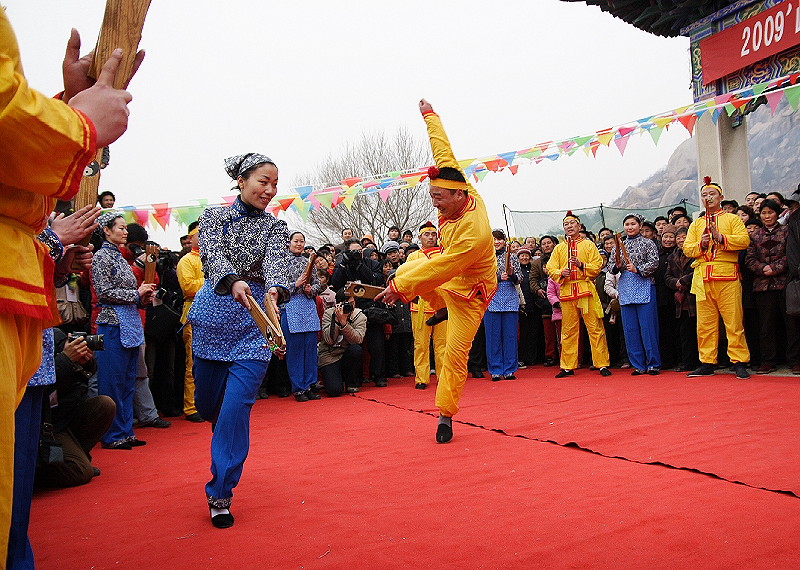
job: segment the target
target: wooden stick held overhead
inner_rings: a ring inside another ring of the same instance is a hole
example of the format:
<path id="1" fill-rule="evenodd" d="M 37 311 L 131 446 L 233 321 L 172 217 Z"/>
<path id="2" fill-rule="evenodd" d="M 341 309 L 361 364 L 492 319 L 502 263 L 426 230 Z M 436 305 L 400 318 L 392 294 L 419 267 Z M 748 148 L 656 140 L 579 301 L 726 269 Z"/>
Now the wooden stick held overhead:
<path id="1" fill-rule="evenodd" d="M 155 244 L 146 244 L 145 249 L 145 268 L 144 283 L 155 283 L 156 267 L 157 262 L 160 252 L 160 247 Z"/>
<path id="2" fill-rule="evenodd" d="M 107 0 L 104 18 L 88 75 L 96 79 L 105 63 L 116 48 L 123 48 L 122 61 L 114 82 L 114 88 L 125 89 L 132 78 L 136 53 L 141 39 L 144 22 L 151 0 Z M 74 200 L 74 206 L 76 210 L 88 205 L 94 205 L 97 201 L 100 178 L 100 166 L 103 149 L 98 149 L 94 161 L 86 168 L 79 191 Z"/>

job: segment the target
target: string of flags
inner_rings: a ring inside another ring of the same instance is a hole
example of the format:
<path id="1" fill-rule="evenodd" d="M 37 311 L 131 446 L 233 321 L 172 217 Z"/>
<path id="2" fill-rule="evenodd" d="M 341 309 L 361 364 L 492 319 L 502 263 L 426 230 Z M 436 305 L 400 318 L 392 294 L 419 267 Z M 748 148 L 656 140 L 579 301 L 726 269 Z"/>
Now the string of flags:
<path id="1" fill-rule="evenodd" d="M 715 125 L 724 112 L 729 117 L 763 94 L 773 115 L 785 97 L 795 112 L 800 104 L 800 72 L 790 75 L 627 123 L 564 139 L 543 142 L 527 148 L 459 161 L 467 176 L 480 183 L 490 172 L 495 173 L 507 170 L 516 176 L 520 166 L 540 163 L 545 160 L 554 161 L 581 151 L 587 156 L 596 157 L 600 149 L 614 147 L 623 156 L 630 140 L 635 136 L 648 135 L 656 146 L 664 132 L 679 123 L 692 137 L 698 119 L 708 112 Z M 281 212 L 294 211 L 305 220 L 312 210 L 320 208 L 352 207 L 356 197 L 377 194 L 385 203 L 393 192 L 416 187 L 426 179 L 428 166 L 414 169 L 390 172 L 362 177 L 348 177 L 333 185 L 317 184 L 294 187 L 290 193 L 276 196 L 265 210 L 278 217 Z M 208 205 L 231 204 L 237 196 L 231 195 L 214 204 L 204 199 L 195 200 L 198 204 L 173 206 L 167 203 L 152 204 L 148 206 L 126 206 L 121 208 L 128 224 L 135 222 L 147 227 L 154 223 L 165 229 L 173 220 L 184 226 L 197 219 Z"/>

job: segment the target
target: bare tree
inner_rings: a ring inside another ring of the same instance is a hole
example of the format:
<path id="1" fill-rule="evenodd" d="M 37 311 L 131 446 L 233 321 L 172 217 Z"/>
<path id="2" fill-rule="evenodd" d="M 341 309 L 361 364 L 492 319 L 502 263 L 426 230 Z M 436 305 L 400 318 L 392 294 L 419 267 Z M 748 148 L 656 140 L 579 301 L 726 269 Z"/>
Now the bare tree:
<path id="1" fill-rule="evenodd" d="M 427 220 L 432 219 L 434 210 L 427 189 L 427 181 L 412 188 L 393 190 L 385 203 L 377 192 L 359 194 L 349 209 L 344 202 L 334 208 L 320 207 L 310 212 L 303 226 L 309 241 L 316 244 L 341 242 L 341 229 L 352 228 L 355 236 L 371 234 L 378 245 L 384 239 L 388 228 L 394 225 L 414 231 Z M 297 186 L 312 184 L 340 185 L 348 177 L 367 177 L 390 172 L 408 170 L 428 165 L 433 162 L 428 142 L 416 140 L 402 127 L 389 139 L 384 133 L 364 134 L 357 144 L 348 143 L 340 156 L 330 156 L 312 172 L 295 180 Z"/>

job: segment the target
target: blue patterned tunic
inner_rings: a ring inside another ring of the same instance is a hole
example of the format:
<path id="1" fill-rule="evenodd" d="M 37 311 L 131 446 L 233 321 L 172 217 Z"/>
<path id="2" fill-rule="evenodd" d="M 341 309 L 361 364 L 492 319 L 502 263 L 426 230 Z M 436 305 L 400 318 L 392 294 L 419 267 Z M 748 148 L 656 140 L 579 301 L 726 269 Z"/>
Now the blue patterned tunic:
<path id="1" fill-rule="evenodd" d="M 291 296 L 285 308 L 289 332 L 294 333 L 320 331 L 320 321 L 317 309 L 315 298 L 322 289 L 319 280 L 315 267 L 311 273 L 311 293 L 309 298 L 302 289 L 295 288 L 294 285 L 305 270 L 309 260 L 304 256 L 290 253 L 287 271 L 290 286 Z"/>
<path id="2" fill-rule="evenodd" d="M 140 299 L 137 280 L 130 266 L 116 246 L 106 240 L 92 259 L 92 277 L 99 304 L 102 307 L 97 319 L 97 324 L 118 325 L 120 329 L 120 340 L 123 347 L 128 348 L 137 347 L 144 343 L 144 333 L 138 306 Z"/>
<path id="3" fill-rule="evenodd" d="M 519 293 L 516 288 L 516 284 L 521 274 L 521 269 L 518 256 L 515 253 L 510 255 L 511 266 L 513 269 L 513 276 L 509 279 L 505 281 L 500 279 L 501 274 L 505 271 L 505 248 L 496 252 L 498 269 L 497 275 L 498 283 L 498 288 L 489 305 L 487 310 L 491 312 L 518 312 L 520 305 Z"/>
<path id="4" fill-rule="evenodd" d="M 627 271 L 624 266 L 624 257 L 622 258 L 623 268 L 616 268 L 616 246 L 609 257 L 609 262 L 605 268 L 615 274 L 621 272 L 618 287 L 620 305 L 645 304 L 650 301 L 651 294 L 654 294 L 654 275 L 658 268 L 659 262 L 658 247 L 654 241 L 639 234 L 634 237 L 626 237 L 624 241 L 631 262 L 637 268 L 638 274 Z"/>
<path id="5" fill-rule="evenodd" d="M 193 350 L 195 355 L 204 359 L 228 362 L 247 359 L 268 361 L 271 354 L 261 333 L 247 310 L 234 299 L 230 291 L 231 280 L 238 278 L 247 281 L 253 295 L 263 305 L 267 289 L 274 285 L 289 288 L 287 266 L 289 237 L 286 223 L 260 210 L 247 206 L 238 198 L 231 206 L 207 208 L 199 219 L 199 243 L 206 283 L 196 296 L 188 317 L 193 329 Z"/>
<path id="6" fill-rule="evenodd" d="M 42 362 L 39 368 L 32 378 L 28 381 L 28 386 L 37 386 L 50 385 L 55 383 L 54 343 L 53 328 L 48 328 L 43 331 L 43 345 Z M 60 240 L 50 227 L 46 227 L 36 239 L 48 246 L 51 258 L 57 263 L 63 256 L 64 252 L 64 248 Z"/>

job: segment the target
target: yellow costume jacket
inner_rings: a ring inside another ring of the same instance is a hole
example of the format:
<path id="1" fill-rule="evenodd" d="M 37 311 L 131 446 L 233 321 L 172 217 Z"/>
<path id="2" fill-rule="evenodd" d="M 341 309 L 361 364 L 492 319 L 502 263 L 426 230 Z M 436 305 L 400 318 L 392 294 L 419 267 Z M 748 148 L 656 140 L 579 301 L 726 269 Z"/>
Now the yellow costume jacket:
<path id="1" fill-rule="evenodd" d="M 23 315 L 43 321 L 43 327 L 50 326 L 58 320 L 53 283 L 53 264 L 44 245 L 35 238 L 45 227 L 57 199 L 69 200 L 77 193 L 85 167 L 95 156 L 97 135 L 94 126 L 86 116 L 60 101 L 46 97 L 29 87 L 23 73 L 16 37 L 4 10 L 0 7 L 0 157 L 0 238 L 4 251 L 0 259 L 0 311 L 7 314 Z"/>
<path id="2" fill-rule="evenodd" d="M 185 299 L 181 318 L 181 322 L 185 324 L 187 320 L 187 316 L 193 302 L 195 296 L 203 286 L 205 281 L 199 249 L 199 248 L 191 251 L 180 259 L 177 265 L 177 276 Z"/>
<path id="3" fill-rule="evenodd" d="M 702 283 L 706 281 L 735 281 L 740 279 L 738 263 L 739 251 L 746 249 L 750 243 L 749 235 L 741 219 L 737 215 L 720 211 L 712 215 L 699 218 L 690 225 L 684 245 L 683 250 L 687 257 L 695 259 L 692 265 L 694 270 L 691 293 L 697 295 L 700 300 L 706 299 Z M 703 251 L 700 244 L 708 222 L 708 218 L 712 219 L 723 238 L 722 243 L 711 242 L 711 246 L 707 250 Z"/>
<path id="4" fill-rule="evenodd" d="M 426 248 L 426 250 L 416 250 L 407 256 L 406 262 L 413 261 L 417 259 L 425 259 L 428 255 L 432 255 L 435 253 L 441 253 L 441 249 L 438 245 L 432 248 Z M 417 300 L 410 302 L 410 308 L 411 312 L 417 312 L 421 310 L 425 313 L 433 314 L 435 311 L 423 298 L 414 298 Z"/>
<path id="5" fill-rule="evenodd" d="M 468 191 L 467 200 L 463 208 L 451 218 L 439 217 L 439 241 L 442 253 L 435 252 L 423 253 L 425 258 L 402 265 L 390 287 L 407 302 L 418 296 L 424 296 L 438 288 L 465 299 L 472 299 L 480 294 L 488 302 L 497 290 L 497 266 L 490 225 L 485 203 L 468 181 Z M 454 155 L 439 116 L 430 111 L 424 115 L 427 126 L 436 166 L 461 169 Z"/>
<path id="6" fill-rule="evenodd" d="M 560 299 L 569 301 L 593 295 L 597 297 L 594 281 L 599 274 L 604 264 L 603 259 L 596 245 L 583 237 L 573 240 L 566 240 L 558 244 L 552 253 L 546 267 L 549 276 L 561 286 L 560 293 Z M 568 260 L 572 253 L 584 264 L 583 270 L 574 267 L 569 277 L 562 276 L 561 271 L 568 266 Z"/>

